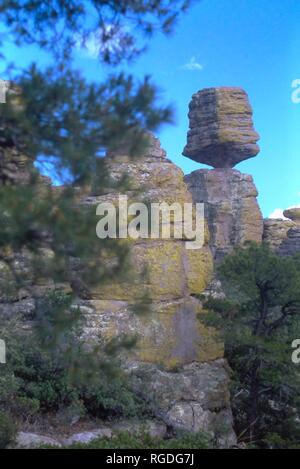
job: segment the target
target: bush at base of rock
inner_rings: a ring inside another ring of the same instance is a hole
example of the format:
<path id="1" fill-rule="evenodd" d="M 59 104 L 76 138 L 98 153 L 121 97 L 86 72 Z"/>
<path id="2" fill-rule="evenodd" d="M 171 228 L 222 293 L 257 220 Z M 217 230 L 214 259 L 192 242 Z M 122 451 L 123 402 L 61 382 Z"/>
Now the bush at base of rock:
<path id="1" fill-rule="evenodd" d="M 135 396 L 124 374 L 116 366 L 115 376 L 111 379 L 104 374 L 91 383 L 72 380 L 68 375 L 70 371 L 63 361 L 54 359 L 41 350 L 29 345 L 23 347 L 23 343 L 15 353 L 17 360 L 7 373 L 6 386 L 6 397 L 0 396 L 0 405 L 2 409 L 8 408 L 15 417 L 34 420 L 38 414 L 46 414 L 50 412 L 56 414 L 58 420 L 71 423 L 86 415 L 105 419 L 124 416 L 131 417 L 144 412 L 144 403 Z"/>

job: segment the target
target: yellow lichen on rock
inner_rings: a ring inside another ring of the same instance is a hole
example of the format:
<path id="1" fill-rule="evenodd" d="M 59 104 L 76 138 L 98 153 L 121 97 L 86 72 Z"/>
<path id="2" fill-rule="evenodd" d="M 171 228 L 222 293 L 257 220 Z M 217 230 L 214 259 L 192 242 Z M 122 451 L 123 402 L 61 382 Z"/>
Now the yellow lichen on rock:
<path id="1" fill-rule="evenodd" d="M 188 285 L 188 289 L 190 295 L 199 294 L 203 292 L 212 278 L 213 272 L 213 262 L 211 252 L 208 246 L 204 246 L 202 249 L 192 250 L 186 250 L 186 270 Z"/>
<path id="2" fill-rule="evenodd" d="M 126 241 L 130 247 L 129 263 L 132 267 L 123 281 L 112 280 L 93 289 L 91 293 L 94 312 L 89 316 L 92 323 L 92 330 L 101 332 L 101 336 L 106 340 L 118 334 L 131 334 L 137 337 L 137 345 L 131 353 L 131 358 L 144 362 L 160 364 L 169 369 L 195 361 L 206 361 L 221 357 L 220 347 L 214 341 L 214 335 L 211 329 L 206 329 L 200 322 L 198 317 L 201 306 L 199 301 L 192 296 L 203 292 L 212 276 L 213 268 L 212 254 L 208 246 L 209 234 L 207 224 L 202 225 L 204 245 L 198 249 L 187 249 L 194 240 L 186 241 L 183 233 L 180 239 L 174 239 L 172 229 L 176 221 L 172 211 L 170 215 L 171 227 L 171 239 L 160 239 L 147 238 Z M 183 172 L 167 159 L 157 140 L 154 140 L 150 149 L 143 158 L 133 160 L 123 155 L 115 155 L 109 162 L 111 173 L 116 181 L 124 171 L 131 181 L 130 189 L 126 194 L 128 198 L 128 205 L 133 202 L 155 203 L 180 204 L 184 209 L 184 203 L 192 203 L 192 196 L 185 185 Z M 145 295 L 152 301 L 148 312 L 142 315 L 133 313 L 131 305 L 142 300 Z M 95 203 L 105 200 L 117 205 L 119 194 L 107 192 L 105 196 L 95 198 Z M 193 210 L 193 229 L 195 226 L 195 210 Z M 165 226 L 160 219 L 160 228 Z"/>

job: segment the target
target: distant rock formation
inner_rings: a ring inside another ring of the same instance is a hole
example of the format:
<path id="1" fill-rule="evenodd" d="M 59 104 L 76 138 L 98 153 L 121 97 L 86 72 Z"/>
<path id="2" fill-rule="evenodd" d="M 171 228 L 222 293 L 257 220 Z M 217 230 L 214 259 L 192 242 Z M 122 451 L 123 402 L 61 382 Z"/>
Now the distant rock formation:
<path id="1" fill-rule="evenodd" d="M 283 215 L 287 218 L 293 221 L 295 224 L 300 225 L 300 207 L 294 207 L 292 208 L 291 208 L 284 210 Z"/>
<path id="2" fill-rule="evenodd" d="M 187 143 L 183 151 L 183 155 L 198 162 L 212 166 L 215 168 L 231 168 L 242 161 L 255 156 L 260 152 L 257 143 L 259 136 L 255 131 L 253 127 L 252 116 L 252 110 L 246 93 L 242 88 L 228 87 L 222 87 L 220 88 L 211 88 L 202 90 L 193 95 L 189 107 L 189 125 L 190 129 L 187 136 Z"/>
<path id="3" fill-rule="evenodd" d="M 277 219 L 264 219 L 264 233 L 263 238 L 279 255 L 294 255 L 300 253 L 300 207 L 293 207 L 285 210 L 283 213 L 287 220 Z"/>
<path id="4" fill-rule="evenodd" d="M 279 249 L 283 242 L 288 237 L 288 233 L 291 228 L 295 227 L 295 223 L 290 220 L 276 219 L 268 218 L 264 220 L 264 229 L 263 238 L 264 242 L 268 243 L 271 248 L 277 251 Z"/>

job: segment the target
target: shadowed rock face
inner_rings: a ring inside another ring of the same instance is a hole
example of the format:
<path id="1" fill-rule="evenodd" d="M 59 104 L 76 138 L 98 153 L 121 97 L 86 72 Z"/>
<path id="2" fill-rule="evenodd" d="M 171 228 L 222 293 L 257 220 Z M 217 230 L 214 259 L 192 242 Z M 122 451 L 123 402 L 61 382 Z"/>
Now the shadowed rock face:
<path id="1" fill-rule="evenodd" d="M 231 252 L 234 247 L 243 245 L 245 241 L 254 241 L 260 243 L 262 239 L 263 227 L 263 221 L 261 212 L 257 202 L 257 197 L 258 193 L 251 176 L 241 173 L 234 169 L 201 169 L 193 172 L 185 177 L 185 181 L 193 197 L 195 203 L 204 203 L 205 215 L 210 231 L 210 246 L 216 260 Z"/>
<path id="2" fill-rule="evenodd" d="M 187 143 L 182 154 L 200 163 L 207 164 L 216 168 L 231 168 L 242 161 L 255 156 L 259 153 L 259 147 L 257 143 L 259 136 L 254 129 L 252 119 L 252 110 L 246 92 L 240 88 L 221 87 L 205 89 L 193 95 L 189 107 L 189 125 L 190 129 L 187 136 Z"/>

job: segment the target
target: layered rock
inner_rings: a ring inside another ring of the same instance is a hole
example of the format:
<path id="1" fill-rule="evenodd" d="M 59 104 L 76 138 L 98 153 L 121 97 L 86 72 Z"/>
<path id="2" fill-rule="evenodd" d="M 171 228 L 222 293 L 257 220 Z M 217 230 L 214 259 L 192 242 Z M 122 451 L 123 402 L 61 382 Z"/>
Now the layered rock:
<path id="1" fill-rule="evenodd" d="M 231 251 L 234 247 L 242 245 L 247 241 L 261 242 L 263 233 L 263 222 L 262 215 L 257 200 L 258 193 L 256 188 L 250 175 L 243 174 L 234 169 L 201 169 L 193 172 L 184 178 L 193 197 L 194 202 L 204 203 L 205 216 L 208 223 L 210 234 L 210 245 L 215 258 L 218 259 Z"/>
<path id="2" fill-rule="evenodd" d="M 257 155 L 259 151 L 257 143 L 259 136 L 255 131 L 253 127 L 252 116 L 252 110 L 246 93 L 242 88 L 224 87 L 219 88 L 211 88 L 202 90 L 193 95 L 189 107 L 189 125 L 190 129 L 187 136 L 187 143 L 182 154 L 200 163 L 209 165 L 215 168 L 230 168 L 242 161 Z"/>

